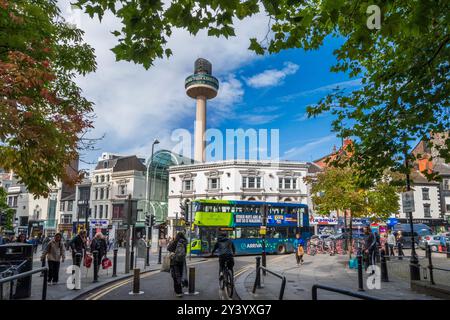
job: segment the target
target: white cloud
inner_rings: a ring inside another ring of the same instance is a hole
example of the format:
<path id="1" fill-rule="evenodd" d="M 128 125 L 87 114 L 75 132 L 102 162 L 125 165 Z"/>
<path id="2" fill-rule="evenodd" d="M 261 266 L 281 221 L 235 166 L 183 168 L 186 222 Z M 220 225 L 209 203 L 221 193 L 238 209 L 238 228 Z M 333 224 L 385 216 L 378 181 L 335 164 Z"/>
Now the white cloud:
<path id="1" fill-rule="evenodd" d="M 284 152 L 283 158 L 288 160 L 297 159 L 304 159 L 305 157 L 305 153 L 309 152 L 313 150 L 319 146 L 325 144 L 334 139 L 335 139 L 335 135 L 329 135 L 317 139 L 307 143 L 299 147 L 295 147 L 288 150 Z"/>
<path id="2" fill-rule="evenodd" d="M 280 85 L 282 83 L 286 76 L 294 74 L 298 71 L 299 67 L 298 65 L 291 62 L 286 62 L 284 68 L 280 70 L 276 69 L 269 69 L 262 72 L 251 77 L 246 79 L 246 83 L 251 87 L 256 88 L 268 87 Z"/>
<path id="3" fill-rule="evenodd" d="M 341 82 L 331 84 L 323 86 L 310 90 L 308 90 L 288 95 L 281 97 L 280 100 L 284 102 L 288 102 L 300 97 L 312 96 L 317 94 L 330 92 L 331 91 L 335 89 L 345 89 L 362 86 L 361 85 L 361 80 L 363 79 L 356 79 L 352 80 Z"/>
<path id="4" fill-rule="evenodd" d="M 213 66 L 213 74 L 221 81 L 218 98 L 208 101 L 208 121 L 212 124 L 217 124 L 224 120 L 227 113 L 232 113 L 238 107 L 245 93 L 241 82 L 234 75 L 240 67 L 256 59 L 263 59 L 247 49 L 250 37 L 260 38 L 264 36 L 267 26 L 267 17 L 260 14 L 236 23 L 236 37 L 228 39 L 208 37 L 206 32 L 201 32 L 195 37 L 184 30 L 175 29 L 167 46 L 173 50 L 173 55 L 169 59 L 157 60 L 149 70 L 129 62 L 117 62 L 114 55 L 110 50 L 118 43 L 111 31 L 120 29 L 120 21 L 110 14 L 106 14 L 100 23 L 97 18 L 91 19 L 85 14 L 77 14 L 77 26 L 85 31 L 84 40 L 94 47 L 96 52 L 98 68 L 96 72 L 76 80 L 84 92 L 84 96 L 95 103 L 94 111 L 97 116 L 91 136 L 100 136 L 106 133 L 106 138 L 97 145 L 100 150 L 88 156 L 86 160 L 96 160 L 100 153 L 105 151 L 146 156 L 150 155 L 153 138 L 158 138 L 162 143 L 157 147 L 171 149 L 175 143 L 170 140 L 172 129 L 183 128 L 192 130 L 195 117 L 195 101 L 185 95 L 184 79 L 193 72 L 195 60 L 200 57 L 210 60 Z M 58 0 L 64 13 L 69 0 Z"/>

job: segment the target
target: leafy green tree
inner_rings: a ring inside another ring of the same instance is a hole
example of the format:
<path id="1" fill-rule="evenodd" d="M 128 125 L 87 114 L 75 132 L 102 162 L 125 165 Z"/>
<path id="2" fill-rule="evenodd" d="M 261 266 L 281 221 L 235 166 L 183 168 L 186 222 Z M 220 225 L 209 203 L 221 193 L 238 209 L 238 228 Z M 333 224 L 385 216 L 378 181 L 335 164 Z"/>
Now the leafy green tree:
<path id="1" fill-rule="evenodd" d="M 386 181 L 381 180 L 376 183 L 369 189 L 363 189 L 360 187 L 358 173 L 354 169 L 347 167 L 342 168 L 338 167 L 328 167 L 313 177 L 304 178 L 311 188 L 312 199 L 316 212 L 322 215 L 328 215 L 331 211 L 346 212 L 350 212 L 350 230 L 352 229 L 352 217 L 369 217 L 375 220 L 385 220 L 392 214 L 398 212 L 399 208 L 399 197 L 397 193 L 397 187 L 391 185 L 386 178 Z M 352 236 L 350 231 L 348 247 L 351 248 Z M 351 257 L 351 249 L 349 253 Z"/>
<path id="2" fill-rule="evenodd" d="M 78 151 L 86 146 L 83 136 L 92 125 L 92 104 L 83 97 L 80 88 L 74 83 L 74 77 L 78 74 L 84 75 L 96 69 L 94 50 L 82 41 L 82 31 L 66 23 L 62 17 L 55 0 L 0 0 L 0 166 L 8 171 L 12 169 L 21 182 L 25 184 L 30 192 L 36 195 L 48 196 L 49 186 L 57 180 L 73 183 L 80 178 L 79 172 L 67 170 L 73 160 L 78 159 Z"/>
<path id="3" fill-rule="evenodd" d="M 381 178 L 386 168 L 405 173 L 410 169 L 402 165 L 404 144 L 419 138 L 426 138 L 430 132 L 439 133 L 450 129 L 449 96 L 450 42 L 450 2 L 445 0 L 283 0 L 173 0 L 168 4 L 160 0 L 77 0 L 78 4 L 92 17 L 102 17 L 107 10 L 121 19 L 122 29 L 113 31 L 119 42 L 113 50 L 118 60 L 134 61 L 150 68 L 155 59 L 169 56 L 173 53 L 167 46 L 167 40 L 171 36 L 173 28 L 183 28 L 195 35 L 200 30 L 207 30 L 210 36 L 234 36 L 234 23 L 262 11 L 267 14 L 269 29 L 265 39 L 249 39 L 249 49 L 259 54 L 279 52 L 286 49 L 299 48 L 315 50 L 322 46 L 325 39 L 331 37 L 341 37 L 345 42 L 334 52 L 338 62 L 332 68 L 332 72 L 346 72 L 352 77 L 361 78 L 361 87 L 349 94 L 338 89 L 307 110 L 311 117 L 330 110 L 336 117 L 332 128 L 339 136 L 355 138 L 354 149 L 355 156 L 346 160 L 345 166 L 350 165 L 358 171 L 361 185 L 370 185 L 374 179 Z M 367 10 L 374 4 L 380 8 L 381 29 L 369 29 L 368 23 L 373 21 L 373 13 Z M 442 145 L 434 145 L 442 158 L 450 161 L 450 137 Z"/>
<path id="4" fill-rule="evenodd" d="M 2 216 L 2 220 L 5 221 L 3 228 L 7 230 L 12 230 L 13 228 L 14 210 L 10 208 L 7 204 L 7 193 L 1 186 L 0 188 L 0 215 Z"/>

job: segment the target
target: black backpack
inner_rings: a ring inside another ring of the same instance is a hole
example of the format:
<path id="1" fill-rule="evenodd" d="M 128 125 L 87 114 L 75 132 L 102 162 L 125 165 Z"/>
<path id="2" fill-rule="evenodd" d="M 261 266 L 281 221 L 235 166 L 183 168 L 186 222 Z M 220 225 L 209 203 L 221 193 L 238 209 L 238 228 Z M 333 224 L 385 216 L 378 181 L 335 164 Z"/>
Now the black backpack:
<path id="1" fill-rule="evenodd" d="M 185 261 L 186 255 L 186 250 L 185 246 L 182 241 L 178 241 L 176 248 L 174 252 L 173 261 L 179 263 L 181 263 Z"/>

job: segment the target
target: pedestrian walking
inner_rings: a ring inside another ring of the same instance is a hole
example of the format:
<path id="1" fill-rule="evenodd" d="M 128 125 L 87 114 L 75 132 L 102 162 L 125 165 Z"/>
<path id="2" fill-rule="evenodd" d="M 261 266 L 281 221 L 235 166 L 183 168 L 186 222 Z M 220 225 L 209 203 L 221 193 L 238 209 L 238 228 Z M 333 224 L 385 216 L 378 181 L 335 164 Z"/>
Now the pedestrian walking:
<path id="1" fill-rule="evenodd" d="M 171 273 L 174 283 L 174 290 L 178 298 L 183 296 L 182 290 L 183 280 L 183 273 L 186 267 L 186 254 L 187 240 L 182 232 L 178 232 L 174 240 L 168 244 L 167 250 L 171 253 L 170 266 Z"/>
<path id="2" fill-rule="evenodd" d="M 107 251 L 107 246 L 105 238 L 101 232 L 97 232 L 90 245 L 91 253 L 91 255 L 94 251 L 98 251 L 97 260 L 97 267 L 98 268 L 99 268 L 101 264 L 102 259 L 107 256 L 106 255 Z M 92 257 L 95 258 L 95 256 Z M 95 267 L 95 262 L 94 265 Z"/>
<path id="3" fill-rule="evenodd" d="M 404 243 L 405 241 L 401 231 L 398 231 L 396 239 L 397 246 L 399 259 L 403 259 L 401 257 L 405 256 L 404 255 L 403 251 Z"/>
<path id="4" fill-rule="evenodd" d="M 365 270 L 367 270 L 369 266 L 375 265 L 375 257 L 377 250 L 377 236 L 373 233 L 369 227 L 366 227 L 365 230 L 364 252 L 365 254 Z M 371 271 L 374 272 L 374 270 Z"/>
<path id="5" fill-rule="evenodd" d="M 83 257 L 85 253 L 86 247 L 86 230 L 82 230 L 70 241 L 69 245 L 71 249 L 72 254 L 73 264 L 75 265 L 81 266 L 81 258 L 77 263 L 76 259 L 76 255 L 77 253 L 81 255 L 81 257 Z"/>
<path id="6" fill-rule="evenodd" d="M 386 253 L 390 256 L 395 256 L 394 248 L 396 245 L 396 239 L 393 233 L 392 234 L 392 230 L 389 230 L 388 232 L 387 241 L 389 249 L 389 253 Z"/>
<path id="7" fill-rule="evenodd" d="M 296 259 L 297 265 L 298 266 L 301 264 L 303 264 L 304 248 L 304 241 L 301 237 L 301 233 L 297 233 L 296 235 L 296 239 L 294 240 L 293 245 L 295 252 Z"/>
<path id="8" fill-rule="evenodd" d="M 57 284 L 59 279 L 59 275 L 60 263 L 64 263 L 65 259 L 65 248 L 61 240 L 62 237 L 60 233 L 56 233 L 53 240 L 50 241 L 43 252 L 41 257 L 41 261 L 45 261 L 46 256 L 47 258 L 48 266 L 49 270 L 48 275 L 48 285 Z"/>

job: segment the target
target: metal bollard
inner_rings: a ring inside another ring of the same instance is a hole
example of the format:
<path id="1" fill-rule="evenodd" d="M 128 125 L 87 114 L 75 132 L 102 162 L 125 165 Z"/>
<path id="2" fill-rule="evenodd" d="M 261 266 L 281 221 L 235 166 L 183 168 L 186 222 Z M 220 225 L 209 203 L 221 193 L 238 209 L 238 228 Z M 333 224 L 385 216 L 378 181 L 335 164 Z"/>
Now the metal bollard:
<path id="1" fill-rule="evenodd" d="M 98 256 L 99 252 L 96 250 L 93 251 L 94 273 L 94 279 L 93 281 L 94 283 L 98 282 L 98 271 L 99 265 Z"/>
<path id="2" fill-rule="evenodd" d="M 140 291 L 140 270 L 141 269 L 137 268 L 135 270 L 134 268 L 133 283 L 133 287 L 131 292 L 128 293 L 131 295 L 139 295 L 145 293 L 142 291 Z"/>
<path id="3" fill-rule="evenodd" d="M 390 255 L 389 246 L 387 242 L 386 241 L 384 245 L 385 255 L 385 259 L 386 261 L 390 261 Z"/>
<path id="4" fill-rule="evenodd" d="M 382 250 L 381 253 L 381 282 L 389 282 L 387 266 L 386 260 L 386 256 L 384 250 Z"/>
<path id="5" fill-rule="evenodd" d="M 130 270 L 134 269 L 134 251 L 131 251 L 130 256 Z"/>
<path id="6" fill-rule="evenodd" d="M 186 295 L 197 295 L 200 293 L 197 291 L 195 291 L 195 267 L 189 267 L 189 273 L 188 288 L 188 292 L 185 292 Z"/>
<path id="7" fill-rule="evenodd" d="M 117 258 L 118 250 L 116 247 L 113 251 L 113 272 L 112 277 L 117 277 Z"/>
<path id="8" fill-rule="evenodd" d="M 446 245 L 447 251 L 447 258 L 450 259 L 450 243 L 447 243 L 447 247 Z"/>
<path id="9" fill-rule="evenodd" d="M 163 247 L 159 246 L 158 259 L 158 264 L 159 264 L 163 263 L 161 262 L 162 256 L 162 248 Z"/>
<path id="10" fill-rule="evenodd" d="M 427 244 L 426 250 L 428 253 L 427 252 L 428 258 L 429 266 L 428 266 L 430 274 L 430 281 L 433 286 L 435 284 L 433 274 L 432 256 L 431 247 Z"/>
<path id="11" fill-rule="evenodd" d="M 46 300 L 47 294 L 48 278 L 48 269 L 47 269 L 43 271 L 43 278 L 44 276 L 43 283 L 42 296 L 42 300 Z"/>
<path id="12" fill-rule="evenodd" d="M 358 268 L 358 291 L 364 291 L 363 284 L 363 273 L 362 258 L 361 251 L 359 251 L 357 256 Z"/>
<path id="13" fill-rule="evenodd" d="M 261 288 L 261 274 L 260 270 L 261 262 L 261 257 L 259 256 L 257 257 L 256 258 L 256 284 L 257 288 Z"/>
<path id="14" fill-rule="evenodd" d="M 147 250 L 146 253 L 146 261 L 145 266 L 150 266 L 150 246 L 147 245 L 146 250 Z"/>

